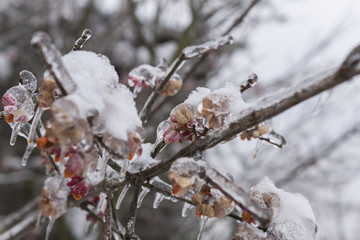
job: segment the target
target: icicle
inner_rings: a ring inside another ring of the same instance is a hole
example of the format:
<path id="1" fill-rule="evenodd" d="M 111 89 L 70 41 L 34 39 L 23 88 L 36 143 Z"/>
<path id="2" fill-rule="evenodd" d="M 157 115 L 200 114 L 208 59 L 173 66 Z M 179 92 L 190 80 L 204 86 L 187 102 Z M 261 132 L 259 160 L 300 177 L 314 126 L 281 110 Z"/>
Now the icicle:
<path id="1" fill-rule="evenodd" d="M 50 233 L 53 227 L 55 220 L 55 218 L 49 217 L 49 222 L 46 229 L 46 235 L 45 240 L 48 240 L 50 235 Z"/>
<path id="2" fill-rule="evenodd" d="M 143 200 L 146 195 L 150 192 L 150 189 L 146 188 L 147 187 L 142 187 L 142 190 L 139 195 L 137 203 L 137 208 L 140 208 Z"/>
<path id="3" fill-rule="evenodd" d="M 156 194 L 153 204 L 153 208 L 156 209 L 157 209 L 160 204 L 163 200 L 165 196 L 164 195 L 160 193 L 156 193 Z"/>
<path id="4" fill-rule="evenodd" d="M 188 204 L 190 203 L 185 202 L 182 209 L 182 217 L 187 217 L 188 213 L 194 208 L 194 205 Z"/>
<path id="5" fill-rule="evenodd" d="M 105 175 L 107 165 L 108 159 L 109 161 L 110 156 L 106 149 L 104 148 L 103 147 L 102 154 L 102 159 L 103 161 L 100 174 L 100 175 L 102 179 Z"/>
<path id="6" fill-rule="evenodd" d="M 33 142 L 37 127 L 38 126 L 41 119 L 42 114 L 44 113 L 44 109 L 42 107 L 38 106 L 38 107 L 35 114 L 33 119 L 32 122 L 28 138 L 28 143 L 32 143 Z"/>
<path id="7" fill-rule="evenodd" d="M 121 193 L 118 198 L 116 203 L 116 207 L 114 208 L 119 209 L 121 204 L 121 203 L 123 200 L 129 188 L 130 188 L 130 184 L 126 184 L 128 185 L 125 185 Z"/>
<path id="8" fill-rule="evenodd" d="M 10 140 L 10 144 L 11 146 L 15 145 L 18 133 L 19 133 L 22 126 L 22 124 L 18 122 L 16 122 L 12 127 L 12 131 Z"/>
<path id="9" fill-rule="evenodd" d="M 36 145 L 35 143 L 28 143 L 27 147 L 22 158 L 21 164 L 23 165 L 21 166 L 26 166 L 26 165 L 31 154 L 34 149 L 35 149 Z"/>
<path id="10" fill-rule="evenodd" d="M 201 221 L 201 225 L 200 230 L 198 235 L 197 240 L 201 240 L 201 236 L 206 225 L 208 218 L 209 217 L 205 217 L 203 216 Z"/>
<path id="11" fill-rule="evenodd" d="M 216 50 L 220 47 L 228 44 L 232 44 L 233 42 L 233 40 L 231 36 L 227 35 L 225 36 L 223 36 L 211 41 L 209 41 L 199 45 L 191 46 L 184 48 L 183 53 L 185 55 L 185 59 L 190 59 L 203 55 L 203 54 L 212 50 Z"/>
<path id="12" fill-rule="evenodd" d="M 38 229 L 40 226 L 42 218 L 42 216 L 39 211 L 37 218 L 37 220 L 35 225 L 35 229 Z"/>
<path id="13" fill-rule="evenodd" d="M 256 146 L 252 155 L 252 159 L 254 160 L 255 159 L 257 154 L 261 148 L 264 144 L 262 141 L 258 140 L 257 139 L 257 143 Z"/>

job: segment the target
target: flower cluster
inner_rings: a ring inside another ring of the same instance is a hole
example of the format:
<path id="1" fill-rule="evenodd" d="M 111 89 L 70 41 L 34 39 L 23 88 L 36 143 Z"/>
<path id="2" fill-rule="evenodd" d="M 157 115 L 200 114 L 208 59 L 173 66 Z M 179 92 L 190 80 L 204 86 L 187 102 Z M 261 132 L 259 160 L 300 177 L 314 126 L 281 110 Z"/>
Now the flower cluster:
<path id="1" fill-rule="evenodd" d="M 225 196 L 218 190 L 206 184 L 203 180 L 198 177 L 198 174 L 200 169 L 193 159 L 189 158 L 180 158 L 173 163 L 169 171 L 168 175 L 169 179 L 172 183 L 172 195 L 179 197 L 183 197 L 186 193 L 191 192 L 192 196 L 191 198 L 196 207 L 195 215 L 199 217 L 204 216 L 211 218 L 216 217 L 221 218 L 227 215 L 232 211 L 234 206 L 233 201 Z M 194 191 L 190 191 L 191 188 Z"/>

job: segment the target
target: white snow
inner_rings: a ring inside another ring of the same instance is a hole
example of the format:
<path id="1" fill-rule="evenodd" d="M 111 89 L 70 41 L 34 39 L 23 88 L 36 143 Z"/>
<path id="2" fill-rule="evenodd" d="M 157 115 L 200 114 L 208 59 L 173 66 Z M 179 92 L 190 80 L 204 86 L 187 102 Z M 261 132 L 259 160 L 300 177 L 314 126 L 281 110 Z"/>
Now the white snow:
<path id="1" fill-rule="evenodd" d="M 77 87 L 76 91 L 65 97 L 75 103 L 79 111 L 79 117 L 86 119 L 91 111 L 98 111 L 100 119 L 104 124 L 104 130 L 110 133 L 115 137 L 119 139 L 127 139 L 127 133 L 137 127 L 141 127 L 141 122 L 137 114 L 134 101 L 131 93 L 125 86 L 118 83 L 118 76 L 114 68 L 110 63 L 107 57 L 87 51 L 73 51 L 63 57 L 63 62 L 71 77 L 76 83 Z"/>

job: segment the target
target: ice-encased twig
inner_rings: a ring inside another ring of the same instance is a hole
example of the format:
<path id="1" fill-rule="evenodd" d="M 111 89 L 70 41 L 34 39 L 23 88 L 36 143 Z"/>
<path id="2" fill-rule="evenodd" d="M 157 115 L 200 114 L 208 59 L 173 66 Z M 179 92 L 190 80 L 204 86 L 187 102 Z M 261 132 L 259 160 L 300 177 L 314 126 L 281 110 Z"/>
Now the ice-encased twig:
<path id="1" fill-rule="evenodd" d="M 37 214 L 38 210 L 31 212 L 28 216 L 24 217 L 23 220 L 18 223 L 11 228 L 4 232 L 0 234 L 0 239 L 13 239 L 17 237 L 20 234 L 27 228 L 32 225 L 34 225 L 37 219 Z"/>
<path id="2" fill-rule="evenodd" d="M 197 239 L 197 240 L 201 240 L 201 237 L 207 222 L 208 218 L 208 217 L 203 216 L 201 219 L 201 224 L 199 232 Z"/>
<path id="3" fill-rule="evenodd" d="M 30 156 L 34 149 L 35 149 L 36 145 L 33 141 L 32 143 L 28 143 L 23 156 L 21 161 L 21 165 L 24 166 L 26 166 Z"/>
<path id="4" fill-rule="evenodd" d="M 86 41 L 90 39 L 92 35 L 92 31 L 89 29 L 85 29 L 82 33 L 82 35 L 78 38 L 74 44 L 72 51 L 73 49 L 73 51 L 80 50 L 82 48 Z"/>
<path id="5" fill-rule="evenodd" d="M 54 78 L 60 90 L 62 95 L 64 96 L 71 93 L 75 91 L 77 87 L 76 84 L 71 77 L 64 65 L 62 61 L 60 52 L 56 48 L 51 42 L 49 35 L 47 33 L 40 31 L 34 33 L 31 40 L 31 44 L 35 47 L 39 49 L 43 58 L 45 62 L 46 67 Z"/>
<path id="6" fill-rule="evenodd" d="M 231 36 L 226 35 L 199 45 L 191 46 L 183 49 L 182 53 L 180 55 L 171 65 L 164 79 L 158 88 L 153 91 L 147 99 L 139 115 L 142 121 L 146 122 L 149 118 L 149 113 L 155 101 L 159 95 L 163 90 L 169 81 L 172 76 L 180 69 L 183 64 L 185 60 L 188 60 L 202 55 L 211 51 L 216 50 L 220 47 L 225 45 L 232 44 L 233 41 Z"/>
<path id="7" fill-rule="evenodd" d="M 240 92 L 242 93 L 252 87 L 255 86 L 258 80 L 258 79 L 257 75 L 253 73 L 253 74 L 250 75 L 247 80 L 242 83 L 240 87 Z"/>
<path id="8" fill-rule="evenodd" d="M 222 192 L 222 193 L 230 198 L 238 205 L 243 209 L 251 213 L 254 218 L 262 225 L 260 226 L 266 226 L 270 220 L 269 214 L 262 209 L 255 203 L 251 200 L 248 194 L 240 187 L 235 184 L 226 177 L 221 174 L 217 171 L 203 162 L 201 167 L 202 169 L 199 175 L 203 177 L 205 181 L 209 183 L 216 188 Z"/>
<path id="9" fill-rule="evenodd" d="M 351 52 L 337 71 L 327 76 L 320 79 L 313 79 L 309 81 L 305 81 L 298 83 L 291 87 L 282 90 L 269 97 L 264 98 L 260 100 L 255 104 L 239 113 L 234 115 L 234 119 L 227 126 L 216 131 L 203 138 L 201 138 L 179 151 L 172 156 L 145 170 L 141 174 L 143 178 L 150 178 L 165 172 L 175 160 L 181 157 L 191 156 L 196 150 L 205 150 L 213 147 L 222 142 L 232 138 L 241 132 L 267 120 L 308 99 L 316 95 L 351 79 L 356 75 L 360 74 L 360 70 L 356 69 L 352 69 L 352 66 L 357 64 L 356 54 L 360 54 L 360 45 Z"/>
<path id="10" fill-rule="evenodd" d="M 42 107 L 38 106 L 34 116 L 32 122 L 29 133 L 28 139 L 28 143 L 32 143 L 33 142 L 36 130 L 41 121 L 41 117 L 44 112 L 44 109 Z"/>
<path id="11" fill-rule="evenodd" d="M 230 35 L 226 35 L 218 38 L 214 40 L 209 41 L 199 45 L 190 46 L 183 49 L 182 53 L 184 54 L 184 59 L 186 60 L 201 56 L 204 54 L 217 49 L 225 45 L 231 44 L 233 43 L 233 39 Z"/>
<path id="12" fill-rule="evenodd" d="M 22 123 L 16 122 L 12 127 L 12 131 L 10 139 L 10 144 L 11 146 L 15 145 L 17 138 L 17 136 L 21 129 L 23 125 Z"/>

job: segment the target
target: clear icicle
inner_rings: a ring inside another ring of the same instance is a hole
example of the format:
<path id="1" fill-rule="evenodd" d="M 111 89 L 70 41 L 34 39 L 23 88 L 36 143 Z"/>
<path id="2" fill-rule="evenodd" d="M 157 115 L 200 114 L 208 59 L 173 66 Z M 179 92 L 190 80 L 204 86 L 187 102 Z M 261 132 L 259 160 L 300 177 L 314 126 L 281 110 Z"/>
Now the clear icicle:
<path id="1" fill-rule="evenodd" d="M 55 220 L 55 218 L 49 217 L 49 222 L 46 229 L 46 235 L 45 240 L 48 240 L 54 224 Z"/>
<path id="2" fill-rule="evenodd" d="M 200 229 L 197 239 L 197 240 L 201 240 L 201 236 L 206 225 L 208 218 L 209 217 L 202 217 Z"/>
<path id="3" fill-rule="evenodd" d="M 142 189 L 139 195 L 137 203 L 137 208 L 140 208 L 143 200 L 146 195 L 150 192 L 150 189 L 146 188 L 147 187 L 142 187 Z"/>
<path id="4" fill-rule="evenodd" d="M 41 121 L 41 117 L 44 112 L 44 109 L 38 106 L 38 107 L 35 114 L 33 119 L 32 122 L 28 138 L 28 143 L 32 143 L 33 142 L 37 127 L 38 126 L 40 121 Z"/>
<path id="5" fill-rule="evenodd" d="M 117 200 L 115 208 L 118 209 L 119 209 L 122 202 L 127 192 L 130 187 L 130 184 L 126 184 L 128 185 L 125 185 L 122 191 Z"/>
<path id="6" fill-rule="evenodd" d="M 42 215 L 39 213 L 37 217 L 37 220 L 35 225 L 35 229 L 38 229 L 40 226 L 42 218 Z"/>
<path id="7" fill-rule="evenodd" d="M 26 166 L 29 158 L 33 150 L 35 149 L 36 145 L 35 143 L 28 143 L 27 147 L 22 158 L 21 162 L 22 166 Z"/>
<path id="8" fill-rule="evenodd" d="M 233 40 L 231 36 L 227 35 L 225 36 L 223 36 L 211 41 L 209 41 L 199 45 L 191 46 L 184 48 L 183 53 L 185 55 L 185 59 L 191 59 L 202 55 L 212 50 L 216 50 L 220 47 L 228 44 L 232 44 L 233 42 Z"/>
<path id="9" fill-rule="evenodd" d="M 160 204 L 163 200 L 165 197 L 164 195 L 160 193 L 156 193 L 156 194 L 153 204 L 153 208 L 156 209 L 158 208 Z"/>
<path id="10" fill-rule="evenodd" d="M 263 148 L 264 143 L 262 141 L 258 140 L 257 139 L 257 143 L 256 146 L 252 155 L 252 159 L 254 160 L 255 159 L 257 154 L 261 148 L 262 146 Z"/>
<path id="11" fill-rule="evenodd" d="M 102 159 L 103 161 L 100 174 L 100 175 L 102 179 L 105 175 L 106 171 L 107 163 L 110 157 L 110 156 L 106 149 L 104 148 L 103 147 L 102 154 Z"/>
<path id="12" fill-rule="evenodd" d="M 194 205 L 188 204 L 190 203 L 185 202 L 182 209 L 182 217 L 187 217 L 189 212 L 194 208 Z"/>
<path id="13" fill-rule="evenodd" d="M 20 132 L 22 125 L 21 123 L 17 122 L 15 123 L 14 123 L 12 127 L 12 131 L 10 140 L 10 144 L 11 146 L 15 145 L 18 133 Z"/>

